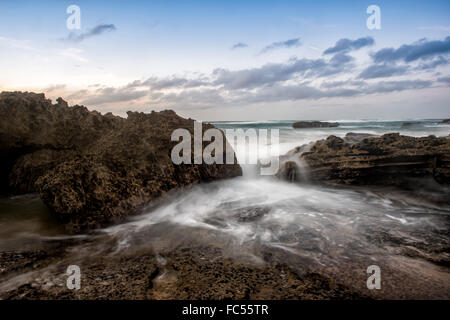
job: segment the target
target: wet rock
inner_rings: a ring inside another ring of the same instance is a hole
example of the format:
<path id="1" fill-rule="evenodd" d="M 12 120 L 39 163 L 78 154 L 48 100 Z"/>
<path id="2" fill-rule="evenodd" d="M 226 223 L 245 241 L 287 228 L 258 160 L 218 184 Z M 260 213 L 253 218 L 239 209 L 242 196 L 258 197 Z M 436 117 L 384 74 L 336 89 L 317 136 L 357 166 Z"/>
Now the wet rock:
<path id="1" fill-rule="evenodd" d="M 373 137 L 377 136 L 373 134 L 361 133 L 356 133 L 350 132 L 346 134 L 344 138 L 344 141 L 346 144 L 353 145 L 360 142 L 367 138 Z"/>
<path id="2" fill-rule="evenodd" d="M 292 161 L 286 161 L 282 166 L 280 170 L 278 171 L 277 176 L 282 179 L 288 181 L 292 182 L 297 180 L 298 179 L 297 175 L 298 171 L 298 166 L 296 162 Z"/>
<path id="3" fill-rule="evenodd" d="M 77 232 L 120 220 L 173 189 L 199 183 L 242 175 L 241 167 L 237 164 L 187 164 L 175 165 L 170 158 L 172 147 L 178 143 L 171 141 L 171 135 L 174 129 L 184 128 L 193 133 L 195 121 L 182 118 L 172 111 L 168 110 L 147 114 L 136 112 L 128 112 L 126 119 L 111 114 L 103 115 L 79 105 L 71 107 L 62 99 L 57 99 L 57 104 L 53 104 L 42 94 L 14 92 L 1 92 L 0 97 L 0 159 L 0 192 L 17 194 L 37 191 L 44 202 L 66 226 L 68 231 Z M 203 131 L 214 127 L 209 124 L 203 124 Z"/>
<path id="4" fill-rule="evenodd" d="M 324 181 L 334 183 L 363 185 L 367 184 L 394 185 L 400 186 L 408 184 L 412 178 L 432 178 L 439 183 L 449 184 L 450 180 L 450 139 L 446 137 L 437 138 L 433 136 L 417 138 L 391 133 L 379 137 L 373 136 L 364 137 L 352 135 L 343 139 L 331 136 L 324 140 L 317 141 L 308 152 L 297 153 L 298 163 L 305 164 L 297 169 L 308 172 L 310 181 Z M 283 179 L 290 178 L 286 174 L 291 166 L 291 161 L 282 162 L 278 175 Z M 293 156 L 291 152 L 291 160 Z"/>
<path id="5" fill-rule="evenodd" d="M 220 250 L 210 247 L 196 247 L 194 248 L 182 248 L 169 252 L 161 252 L 167 262 L 164 272 L 159 266 L 155 254 L 147 252 L 134 252 L 120 256 L 112 255 L 88 257 L 79 263 L 82 267 L 81 289 L 77 290 L 70 290 L 65 286 L 56 285 L 66 281 L 65 264 L 54 270 L 52 279 L 43 279 L 37 283 L 25 283 L 5 292 L 0 291 L 0 299 L 37 299 L 41 300 L 54 299 L 133 299 L 184 299 L 219 300 L 226 299 L 355 299 L 368 298 L 365 294 L 335 281 L 331 276 L 308 271 L 300 274 L 289 266 L 273 262 L 265 266 L 256 266 L 226 258 Z"/>
<path id="6" fill-rule="evenodd" d="M 236 215 L 237 220 L 240 222 L 252 222 L 260 219 L 269 212 L 270 212 L 270 208 L 268 207 L 253 207 L 251 208 L 247 208 L 239 209 L 237 214 Z"/>
<path id="7" fill-rule="evenodd" d="M 319 128 L 334 127 L 338 127 L 339 125 L 339 123 L 335 122 L 331 122 L 313 121 L 301 121 L 293 123 L 293 128 L 297 129 L 306 128 Z"/>

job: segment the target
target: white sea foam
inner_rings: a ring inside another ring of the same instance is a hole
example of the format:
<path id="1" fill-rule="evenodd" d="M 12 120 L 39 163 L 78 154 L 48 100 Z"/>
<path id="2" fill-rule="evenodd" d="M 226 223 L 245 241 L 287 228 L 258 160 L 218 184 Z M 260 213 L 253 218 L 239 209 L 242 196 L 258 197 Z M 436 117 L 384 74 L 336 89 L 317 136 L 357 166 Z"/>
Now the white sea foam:
<path id="1" fill-rule="evenodd" d="M 402 238 L 413 241 L 412 231 L 422 230 L 430 233 L 447 227 L 448 208 L 425 203 L 404 195 L 389 191 L 373 191 L 365 189 L 331 188 L 306 184 L 294 184 L 276 180 L 270 177 L 258 177 L 254 171 L 254 166 L 244 166 L 244 177 L 195 186 L 189 191 L 176 194 L 159 207 L 151 209 L 127 223 L 103 230 L 108 234 L 118 238 L 125 237 L 132 243 L 134 238 L 141 238 L 143 233 L 151 237 L 152 229 L 167 226 L 166 238 L 180 238 L 179 230 L 184 230 L 183 242 L 190 236 L 198 241 L 203 236 L 197 235 L 200 229 L 221 238 L 224 246 L 231 246 L 227 239 L 237 242 L 240 251 L 244 251 L 243 246 L 257 245 L 282 249 L 292 254 L 310 258 L 320 264 L 337 263 L 344 256 L 348 259 L 354 255 L 375 257 L 379 254 L 385 254 L 384 250 L 371 241 L 374 231 L 395 234 L 400 231 Z M 378 135 L 389 132 L 399 132 L 415 136 L 448 135 L 450 128 L 430 125 L 432 129 L 423 127 L 418 130 L 403 130 L 400 123 L 367 120 L 358 123 L 348 122 L 350 128 L 334 128 L 295 130 L 284 122 L 281 126 L 279 149 L 281 155 L 300 145 L 326 138 L 332 134 L 343 138 L 348 131 L 374 134 Z M 249 123 L 249 127 L 264 126 L 261 122 Z M 235 123 L 220 123 L 219 126 L 227 127 Z M 175 228 L 178 232 L 171 235 L 170 228 Z M 335 255 L 333 248 L 340 253 Z M 251 255 L 256 252 L 252 248 Z"/>

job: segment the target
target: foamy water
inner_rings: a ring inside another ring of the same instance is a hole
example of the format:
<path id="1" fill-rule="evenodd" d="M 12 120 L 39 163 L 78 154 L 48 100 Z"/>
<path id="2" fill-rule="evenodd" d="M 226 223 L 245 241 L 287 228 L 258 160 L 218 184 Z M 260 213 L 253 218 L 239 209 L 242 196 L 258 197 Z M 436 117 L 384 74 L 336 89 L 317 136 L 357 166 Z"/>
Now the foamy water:
<path id="1" fill-rule="evenodd" d="M 369 261 L 393 254 L 388 248 L 390 239 L 402 238 L 403 243 L 421 243 L 425 246 L 436 244 L 448 247 L 449 239 L 445 234 L 449 229 L 450 206 L 423 200 L 427 197 L 445 198 L 449 193 L 448 189 L 434 184 L 426 185 L 428 191 L 423 191 L 423 199 L 413 192 L 408 193 L 382 188 L 335 188 L 305 184 L 294 184 L 278 180 L 272 177 L 263 177 L 256 175 L 254 166 L 243 166 L 244 173 L 243 177 L 196 186 L 190 190 L 177 193 L 155 208 L 151 208 L 128 223 L 107 228 L 104 232 L 117 239 L 118 250 L 166 238 L 162 245 L 187 245 L 191 241 L 216 241 L 216 245 L 232 248 L 240 254 L 246 253 L 258 256 L 260 247 L 270 247 L 324 266 L 337 265 L 346 259 L 366 257 Z M 283 154 L 297 146 L 333 135 L 342 137 L 349 132 L 371 133 L 379 135 L 389 132 L 399 132 L 406 135 L 419 136 L 447 136 L 450 132 L 450 126 L 440 125 L 430 120 L 408 129 L 401 129 L 402 122 L 363 121 L 359 122 L 346 121 L 337 128 L 294 130 L 291 122 L 223 122 L 214 124 L 222 129 L 233 128 L 271 128 L 280 130 L 279 151 Z M 373 236 L 378 233 L 386 234 L 386 246 L 381 245 Z M 421 238 L 426 233 L 426 240 Z"/>
<path id="2" fill-rule="evenodd" d="M 450 207 L 448 201 L 433 201 L 437 199 L 448 199 L 449 189 L 430 182 L 418 186 L 418 190 L 408 192 L 385 188 L 329 187 L 280 181 L 272 177 L 261 177 L 250 173 L 254 168 L 245 165 L 243 177 L 194 186 L 190 189 L 176 192 L 124 223 L 97 231 L 86 237 L 94 240 L 86 248 L 80 247 L 73 253 L 91 255 L 106 250 L 118 253 L 138 247 L 148 247 L 158 251 L 182 246 L 201 245 L 211 245 L 222 248 L 228 256 L 245 257 L 256 262 L 265 261 L 268 251 L 274 259 L 297 268 L 310 267 L 335 268 L 357 261 L 379 262 L 397 259 L 403 248 L 413 248 L 416 255 L 444 261 L 449 261 Z M 348 132 L 380 134 L 392 132 L 415 136 L 447 136 L 450 132 L 450 126 L 439 125 L 430 120 L 410 129 L 400 129 L 401 122 L 345 122 L 338 128 L 295 130 L 291 128 L 292 122 L 242 123 L 216 123 L 219 128 L 272 128 L 281 129 L 279 147 L 281 155 L 297 146 L 333 135 L 342 137 Z M 44 239 L 58 241 L 61 237 L 46 234 Z M 412 268 L 414 260 L 407 260 L 406 265 Z M 41 232 L 34 229 L 30 231 L 36 236 Z M 421 270 L 433 267 L 428 263 Z"/>
<path id="3" fill-rule="evenodd" d="M 269 156 L 276 156 L 284 154 L 298 146 L 326 138 L 331 135 L 343 138 L 348 132 L 361 133 L 367 133 L 377 135 L 381 135 L 387 133 L 397 132 L 403 135 L 418 137 L 422 137 L 431 135 L 440 136 L 448 136 L 450 133 L 450 125 L 441 124 L 441 120 L 416 120 L 406 121 L 413 124 L 408 127 L 402 127 L 405 121 L 363 120 L 338 120 L 329 122 L 339 122 L 340 126 L 332 128 L 323 128 L 293 129 L 292 124 L 296 121 L 275 121 L 249 122 L 212 122 L 217 127 L 223 129 L 243 129 L 244 131 L 250 129 L 275 129 L 279 130 L 279 143 L 277 148 L 273 148 Z M 259 153 L 257 157 L 265 157 L 266 153 Z M 240 158 L 245 158 L 245 154 L 239 154 Z"/>
<path id="4" fill-rule="evenodd" d="M 126 249 L 134 245 L 141 245 L 161 238 L 161 234 L 154 231 L 159 228 L 180 230 L 192 236 L 180 236 L 186 241 L 198 242 L 200 233 L 207 242 L 216 237 L 227 241 L 215 243 L 220 246 L 232 243 L 235 249 L 240 246 L 244 252 L 237 252 L 238 255 L 249 253 L 255 254 L 261 246 L 281 249 L 299 257 L 304 257 L 324 266 L 339 264 L 341 260 L 363 255 L 372 260 L 376 260 L 388 253 L 371 240 L 372 234 L 381 231 L 390 233 L 394 238 L 400 235 L 405 242 L 417 241 L 415 232 L 428 233 L 428 238 L 433 238 L 434 244 L 449 242 L 442 234 L 449 228 L 449 207 L 436 206 L 430 203 L 418 203 L 414 198 L 399 192 L 363 189 L 353 190 L 345 188 L 329 188 L 280 182 L 272 178 L 249 179 L 244 177 L 231 180 L 196 186 L 186 193 L 172 196 L 166 203 L 139 216 L 127 223 L 102 230 L 117 239 L 118 249 Z M 177 240 L 181 237 L 176 233 L 167 232 L 168 245 L 174 242 L 178 245 L 184 245 Z"/>

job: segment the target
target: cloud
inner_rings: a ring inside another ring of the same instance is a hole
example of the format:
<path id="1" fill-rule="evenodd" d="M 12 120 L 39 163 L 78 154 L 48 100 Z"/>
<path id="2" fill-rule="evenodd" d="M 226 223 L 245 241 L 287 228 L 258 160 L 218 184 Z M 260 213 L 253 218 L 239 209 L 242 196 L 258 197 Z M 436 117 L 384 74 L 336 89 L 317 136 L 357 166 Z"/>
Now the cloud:
<path id="1" fill-rule="evenodd" d="M 87 62 L 88 60 L 82 56 L 83 50 L 76 48 L 68 48 L 63 50 L 59 53 L 63 56 L 80 62 Z"/>
<path id="2" fill-rule="evenodd" d="M 56 85 L 51 85 L 44 89 L 43 88 L 44 92 L 48 93 L 56 90 L 61 90 L 66 88 L 66 85 L 64 84 L 54 84 Z"/>
<path id="3" fill-rule="evenodd" d="M 132 88 L 124 87 L 120 88 L 108 87 L 106 88 L 102 88 L 97 90 L 92 94 L 89 95 L 80 103 L 85 104 L 92 105 L 110 103 L 122 102 L 135 100 L 143 97 L 149 94 L 147 90 L 143 91 L 139 91 Z"/>
<path id="4" fill-rule="evenodd" d="M 66 41 L 81 42 L 87 38 L 95 36 L 100 35 L 106 32 L 111 32 L 117 30 L 117 29 L 114 24 L 99 24 L 85 33 L 77 34 L 73 32 L 71 32 L 67 38 L 64 38 L 61 40 Z"/>
<path id="5" fill-rule="evenodd" d="M 398 91 L 422 89 L 432 86 L 432 81 L 414 80 L 407 80 L 403 81 L 383 81 L 378 83 L 372 84 L 362 81 L 354 84 L 352 88 L 338 86 L 323 90 L 307 84 L 284 85 L 278 84 L 269 87 L 265 87 L 258 90 L 237 90 L 233 95 L 225 94 L 219 90 L 196 90 L 178 93 L 173 93 L 161 96 L 158 103 L 168 106 L 208 107 L 219 106 L 239 106 L 260 103 L 271 103 L 284 101 L 315 100 L 327 98 L 333 98 L 354 97 L 372 94 L 387 93 Z M 346 85 L 346 81 L 341 84 Z"/>
<path id="6" fill-rule="evenodd" d="M 330 90 L 323 90 L 307 85 L 299 84 L 301 85 L 279 85 L 267 88 L 258 93 L 252 92 L 248 92 L 234 103 L 241 104 L 249 104 L 265 102 L 295 101 L 300 100 L 313 100 L 328 97 L 346 97 L 358 95 L 358 90 L 354 89 L 346 89 L 342 88 Z"/>
<path id="7" fill-rule="evenodd" d="M 215 107 L 226 104 L 227 102 L 223 94 L 224 93 L 217 89 L 197 89 L 191 90 L 183 91 L 179 93 L 175 93 L 161 94 L 158 98 L 154 103 L 158 103 L 162 105 L 182 106 L 184 108 L 208 108 Z"/>
<path id="8" fill-rule="evenodd" d="M 405 74 L 408 70 L 409 68 L 406 66 L 398 66 L 392 65 L 382 64 L 380 65 L 373 65 L 368 67 L 359 74 L 358 78 L 366 79 L 370 79 L 386 77 L 396 76 Z"/>
<path id="9" fill-rule="evenodd" d="M 151 77 L 145 80 L 136 80 L 128 84 L 126 87 L 131 88 L 141 88 L 145 87 L 153 91 L 157 91 L 170 89 L 190 89 L 202 87 L 220 87 L 225 90 L 250 90 L 256 88 L 270 86 L 280 82 L 295 80 L 299 80 L 303 81 L 313 78 L 318 78 L 338 74 L 351 69 L 353 65 L 354 58 L 344 54 L 337 54 L 328 59 L 304 59 L 293 58 L 281 63 L 269 63 L 259 67 L 247 69 L 235 70 L 231 70 L 223 68 L 216 68 L 209 76 L 205 76 L 194 78 L 190 78 L 175 76 L 163 78 Z"/>
<path id="10" fill-rule="evenodd" d="M 439 55 L 446 54 L 450 53 L 450 37 L 448 37 L 443 40 L 427 41 L 425 38 L 413 44 L 407 45 L 403 45 L 397 49 L 391 48 L 385 48 L 378 51 L 374 53 L 372 57 L 375 62 L 390 62 L 401 61 L 410 62 L 421 59 L 429 59 Z"/>
<path id="11" fill-rule="evenodd" d="M 326 81 L 321 84 L 321 87 L 326 88 L 333 88 L 340 87 L 355 86 L 360 87 L 366 84 L 364 81 L 360 80 L 345 80 L 340 81 Z"/>
<path id="12" fill-rule="evenodd" d="M 297 47 L 301 45 L 300 40 L 300 38 L 293 38 L 295 39 L 290 39 L 285 41 L 275 42 L 265 47 L 261 50 L 260 54 L 266 53 L 273 50 L 281 48 L 286 48 Z"/>
<path id="13" fill-rule="evenodd" d="M 315 51 L 320 51 L 320 49 L 316 47 L 312 46 L 309 46 L 307 47 Z"/>
<path id="14" fill-rule="evenodd" d="M 159 79 L 155 77 L 151 78 L 150 78 L 144 82 L 143 81 L 143 85 L 147 85 L 151 87 L 154 90 L 158 90 L 176 88 L 184 88 L 185 86 L 189 86 L 188 83 L 191 82 L 187 79 L 183 78 L 177 78 Z"/>
<path id="15" fill-rule="evenodd" d="M 438 82 L 447 83 L 445 84 L 450 84 L 450 76 L 446 76 L 448 77 L 441 77 L 437 79 Z"/>
<path id="16" fill-rule="evenodd" d="M 226 90 L 246 89 L 250 89 L 262 86 L 272 85 L 278 82 L 287 80 L 297 73 L 302 73 L 307 70 L 323 66 L 326 62 L 305 59 L 288 62 L 287 64 L 281 63 L 272 63 L 261 66 L 263 67 L 233 71 L 225 69 L 215 69 L 212 74 L 218 77 L 214 82 L 214 85 L 222 85 Z"/>
<path id="17" fill-rule="evenodd" d="M 245 43 L 240 42 L 235 44 L 231 47 L 231 50 L 242 48 L 245 48 L 249 46 Z"/>
<path id="18" fill-rule="evenodd" d="M 327 49 L 322 53 L 326 55 L 328 54 L 332 54 L 341 52 L 346 53 L 351 51 L 360 49 L 360 48 L 373 45 L 375 42 L 373 38 L 371 37 L 365 37 L 354 40 L 346 39 L 346 38 L 338 40 L 334 46 Z"/>
<path id="19" fill-rule="evenodd" d="M 329 61 L 322 59 L 299 59 L 295 58 L 291 59 L 285 63 L 270 63 L 257 68 L 247 69 L 232 71 L 225 69 L 214 69 L 213 74 L 217 79 L 212 83 L 215 85 L 222 85 L 226 90 L 249 89 L 265 86 L 270 86 L 280 82 L 290 80 L 300 76 L 304 79 L 311 77 L 321 77 L 341 73 L 351 67 L 349 63 L 353 59 L 348 56 L 340 56 L 334 57 Z"/>
<path id="20" fill-rule="evenodd" d="M 441 56 L 438 57 L 438 58 L 430 62 L 422 63 L 419 64 L 416 68 L 416 70 L 427 70 L 436 68 L 438 66 L 443 66 L 449 64 L 450 60 Z"/>
<path id="21" fill-rule="evenodd" d="M 333 65 L 339 65 L 346 64 L 354 60 L 354 58 L 346 54 L 342 53 L 337 53 L 330 59 L 330 63 Z"/>
<path id="22" fill-rule="evenodd" d="M 144 98 L 141 102 L 148 106 L 162 106 L 170 108 L 205 108 L 248 105 L 252 104 L 288 101 L 309 100 L 315 100 L 331 98 L 347 98 L 375 94 L 381 94 L 399 91 L 424 89 L 432 86 L 432 81 L 419 80 L 385 81 L 371 83 L 349 79 L 345 81 L 325 82 L 322 88 L 307 82 L 293 84 L 285 83 L 277 83 L 273 85 L 250 89 L 225 90 L 221 87 L 217 87 L 189 89 L 172 92 L 141 90 L 126 87 L 116 88 L 110 87 L 99 89 L 93 92 L 81 90 L 71 95 L 68 99 L 84 100 L 80 103 L 92 106 L 121 102 L 132 102 Z M 442 78 L 442 82 L 448 83 L 450 79 Z"/>
<path id="23" fill-rule="evenodd" d="M 69 101 L 73 99 L 74 100 L 78 100 L 84 98 L 89 95 L 89 91 L 85 89 L 81 90 L 79 90 L 74 92 L 68 96 L 67 95 L 67 100 L 69 100 Z"/>
<path id="24" fill-rule="evenodd" d="M 374 84 L 369 87 L 364 91 L 366 94 L 383 93 L 387 93 L 396 91 L 400 91 L 418 89 L 422 89 L 426 88 L 431 87 L 433 81 L 421 80 L 405 80 L 401 81 L 382 81 Z"/>
<path id="25" fill-rule="evenodd" d="M 4 37 L 0 37 L 0 46 L 4 46 L 12 48 L 27 50 L 31 51 L 35 50 L 29 43 L 29 41 L 25 40 L 20 40 L 9 38 Z"/>
<path id="26" fill-rule="evenodd" d="M 204 80 L 199 78 L 195 79 L 189 79 L 175 76 L 171 76 L 173 77 L 163 78 L 151 77 L 144 81 L 136 80 L 126 86 L 129 88 L 147 87 L 153 90 L 176 89 L 185 88 L 192 88 L 204 86 L 210 84 Z"/>
<path id="27" fill-rule="evenodd" d="M 91 106 L 122 102 L 130 104 L 143 104 L 147 106 L 177 108 L 204 108 L 248 105 L 263 102 L 268 103 L 273 102 L 358 97 L 375 94 L 384 94 L 407 90 L 418 90 L 440 85 L 433 81 L 413 79 L 406 80 L 380 81 L 381 78 L 403 75 L 418 68 L 429 68 L 446 63 L 447 59 L 442 54 L 418 64 L 381 62 L 370 65 L 361 71 L 358 67 L 358 59 L 349 55 L 348 51 L 368 45 L 369 41 L 350 40 L 351 44 L 341 42 L 341 38 L 333 48 L 334 53 L 314 59 L 295 57 L 283 62 L 269 63 L 252 68 L 233 70 L 219 67 L 207 75 L 195 73 L 188 75 L 174 75 L 167 77 L 151 77 L 133 81 L 122 87 L 93 87 L 73 93 L 73 98 Z M 440 82 L 448 84 L 448 78 L 442 77 Z M 418 44 L 424 44 L 427 40 L 421 40 Z M 73 50 L 69 53 L 82 54 Z"/>

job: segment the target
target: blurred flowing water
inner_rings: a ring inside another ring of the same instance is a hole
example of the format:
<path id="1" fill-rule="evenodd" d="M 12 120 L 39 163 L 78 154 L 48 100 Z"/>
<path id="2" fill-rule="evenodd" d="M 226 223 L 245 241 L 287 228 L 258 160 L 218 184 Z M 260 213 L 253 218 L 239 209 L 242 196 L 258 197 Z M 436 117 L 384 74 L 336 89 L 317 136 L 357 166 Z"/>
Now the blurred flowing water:
<path id="1" fill-rule="evenodd" d="M 269 260 L 286 263 L 301 271 L 306 268 L 328 270 L 336 275 L 358 267 L 364 273 L 369 264 L 387 265 L 403 272 L 418 273 L 437 283 L 450 282 L 448 270 L 450 258 L 450 189 L 428 181 L 418 181 L 417 190 L 406 191 L 380 187 L 331 187 L 284 182 L 271 177 L 260 177 L 244 173 L 243 177 L 194 186 L 188 190 L 178 191 L 148 208 L 141 214 L 130 218 L 127 222 L 102 229 L 80 237 L 90 239 L 89 243 L 81 243 L 75 252 L 79 255 L 90 255 L 106 251 L 117 253 L 137 248 L 147 247 L 157 251 L 183 246 L 210 245 L 221 248 L 226 255 L 258 264 L 263 264 Z M 292 130 L 292 121 L 252 122 L 227 122 L 213 123 L 220 128 L 272 128 L 280 130 L 280 153 L 283 154 L 294 147 L 333 135 L 342 137 L 349 132 L 380 134 L 394 132 L 414 136 L 447 136 L 450 132 L 450 126 L 441 125 L 430 119 L 402 129 L 402 121 L 338 121 L 342 125 L 336 128 Z M 35 194 L 20 197 L 0 199 L 0 250 L 19 249 L 25 246 L 38 246 L 42 243 L 69 238 L 62 233 Z"/>

